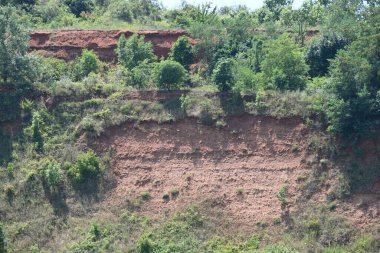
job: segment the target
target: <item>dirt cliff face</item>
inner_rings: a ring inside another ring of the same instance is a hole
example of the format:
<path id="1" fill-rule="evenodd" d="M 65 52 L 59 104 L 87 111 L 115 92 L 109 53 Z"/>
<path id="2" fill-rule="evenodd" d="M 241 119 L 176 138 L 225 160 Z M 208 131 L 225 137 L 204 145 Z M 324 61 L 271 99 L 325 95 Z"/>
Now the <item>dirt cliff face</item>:
<path id="1" fill-rule="evenodd" d="M 270 223 L 272 219 L 282 216 L 281 205 L 276 196 L 277 192 L 286 184 L 289 188 L 289 201 L 294 200 L 296 192 L 296 178 L 306 172 L 301 161 L 305 158 L 304 137 L 306 129 L 300 119 L 276 120 L 278 119 L 245 116 L 228 118 L 228 124 L 225 128 L 218 130 L 213 127 L 197 124 L 195 119 L 188 119 L 172 124 L 147 123 L 134 127 L 132 123 L 111 129 L 95 146 L 113 151 L 112 164 L 117 180 L 117 186 L 114 193 L 109 197 L 112 204 L 131 195 L 138 195 L 142 192 L 148 192 L 152 195 L 149 204 L 143 207 L 141 211 L 150 216 L 160 215 L 166 210 L 175 209 L 195 203 L 206 203 L 227 212 L 233 223 L 252 226 L 258 221 L 266 221 Z M 299 145 L 299 152 L 292 151 L 295 145 Z"/>
<path id="2" fill-rule="evenodd" d="M 102 61 L 112 62 L 116 60 L 116 56 L 115 51 L 119 37 L 124 33 L 127 39 L 135 32 L 145 36 L 145 41 L 152 42 L 155 54 L 159 57 L 167 57 L 174 42 L 181 36 L 188 36 L 191 43 L 196 44 L 195 40 L 191 39 L 188 33 L 183 30 L 148 30 L 140 31 L 118 30 L 63 30 L 59 31 L 37 31 L 32 33 L 29 45 L 30 51 L 38 51 L 45 56 L 58 58 L 66 60 L 74 60 L 85 48 L 94 50 Z"/>

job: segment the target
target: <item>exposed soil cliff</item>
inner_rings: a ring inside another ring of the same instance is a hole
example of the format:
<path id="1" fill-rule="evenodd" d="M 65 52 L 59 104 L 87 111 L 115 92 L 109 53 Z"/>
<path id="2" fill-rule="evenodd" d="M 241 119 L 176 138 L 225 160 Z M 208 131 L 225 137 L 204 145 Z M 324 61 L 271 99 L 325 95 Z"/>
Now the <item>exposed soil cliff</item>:
<path id="1" fill-rule="evenodd" d="M 195 40 L 191 39 L 186 31 L 182 30 L 147 30 L 141 31 L 119 30 L 62 30 L 58 31 L 37 31 L 32 33 L 29 45 L 30 51 L 38 51 L 46 56 L 60 58 L 66 60 L 71 60 L 80 55 L 82 50 L 85 48 L 94 50 L 102 61 L 112 62 L 116 59 L 115 48 L 116 50 L 118 40 L 121 34 L 125 34 L 127 38 L 135 32 L 145 36 L 145 41 L 149 41 L 152 42 L 155 54 L 159 57 L 167 57 L 171 47 L 176 40 L 181 36 L 188 36 L 192 44 L 196 44 Z"/>
<path id="2" fill-rule="evenodd" d="M 262 222 L 269 224 L 276 218 L 288 219 L 291 212 L 299 212 L 305 199 L 300 178 L 309 177 L 312 172 L 307 162 L 314 158 L 308 151 L 309 130 L 300 119 L 277 119 L 269 117 L 243 115 L 226 118 L 227 125 L 221 129 L 197 123 L 196 119 L 187 118 L 178 122 L 161 124 L 150 122 L 136 125 L 132 123 L 112 128 L 91 146 L 96 149 L 111 152 L 111 164 L 117 180 L 117 186 L 106 202 L 111 206 L 127 199 L 140 196 L 144 192 L 149 192 L 151 199 L 142 207 L 141 212 L 151 217 L 162 217 L 166 211 L 180 209 L 185 206 L 202 203 L 221 210 L 231 219 L 229 223 L 248 228 Z M 380 220 L 380 199 L 376 196 L 379 189 L 375 184 L 373 191 L 355 195 L 349 200 L 339 205 L 336 211 L 346 217 L 358 226 L 372 224 Z M 317 204 L 325 202 L 328 192 L 332 190 L 333 184 L 320 189 L 310 201 L 316 200 Z M 285 186 L 287 187 L 286 200 L 288 204 L 284 209 L 276 194 Z M 366 205 L 360 205 L 364 200 Z"/>

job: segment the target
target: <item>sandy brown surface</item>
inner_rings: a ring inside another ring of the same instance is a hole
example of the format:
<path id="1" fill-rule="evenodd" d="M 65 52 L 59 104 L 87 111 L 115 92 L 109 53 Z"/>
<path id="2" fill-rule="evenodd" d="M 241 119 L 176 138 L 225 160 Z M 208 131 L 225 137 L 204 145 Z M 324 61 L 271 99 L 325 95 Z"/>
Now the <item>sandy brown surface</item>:
<path id="1" fill-rule="evenodd" d="M 142 208 L 142 212 L 148 214 L 161 214 L 167 209 L 171 210 L 187 205 L 206 201 L 223 210 L 237 223 L 249 225 L 264 221 L 270 222 L 281 215 L 281 205 L 276 195 L 280 188 L 286 184 L 289 188 L 288 199 L 290 203 L 295 200 L 296 178 L 307 170 L 301 164 L 306 155 L 304 144 L 307 132 L 300 119 L 289 119 L 281 120 L 249 116 L 228 118 L 227 126 L 220 130 L 213 127 L 198 124 L 195 119 L 188 119 L 171 124 L 144 123 L 135 128 L 132 123 L 109 130 L 107 135 L 103 136 L 100 141 L 104 149 L 110 148 L 114 150 L 112 165 L 115 172 L 118 184 L 110 199 L 114 201 L 122 200 L 131 195 L 137 196 L 142 192 L 149 192 L 152 198 Z M 172 197 L 167 202 L 162 198 L 165 193 L 170 193 L 178 189 L 178 196 Z"/>

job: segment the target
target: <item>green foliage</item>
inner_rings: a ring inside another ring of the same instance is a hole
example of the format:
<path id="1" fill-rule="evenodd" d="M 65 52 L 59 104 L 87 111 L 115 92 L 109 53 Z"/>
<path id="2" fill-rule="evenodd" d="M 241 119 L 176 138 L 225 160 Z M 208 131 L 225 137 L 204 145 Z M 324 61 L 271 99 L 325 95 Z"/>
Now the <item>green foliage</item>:
<path id="1" fill-rule="evenodd" d="M 97 73 L 100 71 L 101 65 L 97 55 L 91 50 L 83 49 L 82 54 L 79 59 L 77 65 L 76 63 L 75 70 L 78 72 L 73 74 L 77 80 L 80 80 L 87 76 L 91 73 Z"/>
<path id="2" fill-rule="evenodd" d="M 39 152 L 43 152 L 44 148 L 44 144 L 43 131 L 42 129 L 44 124 L 43 119 L 40 113 L 39 112 L 35 112 L 33 113 L 31 129 L 32 131 L 32 140 L 34 144 L 35 149 Z"/>
<path id="3" fill-rule="evenodd" d="M 20 12 L 15 7 L 7 6 L 0 6 L 0 85 L 10 85 L 18 87 L 25 87 L 25 85 L 31 84 L 36 77 L 36 71 L 33 65 L 35 62 L 33 58 L 27 54 L 27 48 L 29 37 L 25 22 L 21 18 Z"/>
<path id="4" fill-rule="evenodd" d="M 153 48 L 151 42 L 145 42 L 144 37 L 137 34 L 132 34 L 127 40 L 124 34 L 122 34 L 119 39 L 116 51 L 118 58 L 119 63 L 128 69 L 132 69 L 140 64 L 144 61 L 153 62 L 156 58 L 153 52 Z"/>
<path id="5" fill-rule="evenodd" d="M 170 58 L 173 60 L 178 62 L 187 69 L 188 69 L 190 64 L 193 63 L 193 59 L 194 55 L 193 54 L 193 50 L 192 46 L 189 41 L 188 37 L 184 36 L 180 36 L 177 40 L 173 45 L 171 49 Z"/>
<path id="6" fill-rule="evenodd" d="M 338 51 L 343 48 L 347 44 L 347 40 L 342 37 L 333 33 L 331 34 L 327 34 L 322 36 L 318 41 L 316 40 L 313 41 L 308 48 L 306 55 L 306 61 L 310 67 L 310 73 L 309 71 L 311 77 L 322 76 L 326 75 L 328 71 L 329 64 L 329 60 L 333 59 Z"/>
<path id="7" fill-rule="evenodd" d="M 354 136 L 360 136 L 367 133 L 377 124 L 375 118 L 378 114 L 380 106 L 380 94 L 379 89 L 380 77 L 379 73 L 380 59 L 378 53 L 380 49 L 380 36 L 377 34 L 366 36 L 352 43 L 347 49 L 338 53 L 336 57 L 331 63 L 330 73 L 331 77 L 329 86 L 329 90 L 334 97 L 329 100 L 327 116 L 329 121 L 329 131 L 339 135 Z"/>
<path id="8" fill-rule="evenodd" d="M 6 250 L 6 242 L 4 229 L 2 224 L 0 222 L 0 253 L 4 253 L 8 252 Z"/>
<path id="9" fill-rule="evenodd" d="M 277 195 L 276 195 L 281 204 L 282 205 L 286 205 L 287 203 L 286 197 L 287 193 L 287 186 L 282 186 L 278 192 Z"/>
<path id="10" fill-rule="evenodd" d="M 133 20 L 130 3 L 128 1 L 118 0 L 112 0 L 108 7 L 108 10 L 111 14 L 111 16 L 124 21 L 128 22 L 132 22 Z"/>
<path id="11" fill-rule="evenodd" d="M 179 63 L 175 61 L 169 60 L 164 60 L 162 61 L 156 65 L 154 72 L 155 72 L 155 79 L 159 88 L 169 90 L 178 89 L 184 80 L 186 76 L 186 71 L 184 67 Z"/>
<path id="12" fill-rule="evenodd" d="M 139 240 L 136 247 L 136 251 L 139 253 L 152 253 L 154 252 L 154 248 L 150 239 L 145 237 Z"/>
<path id="13" fill-rule="evenodd" d="M 286 33 L 277 39 L 271 42 L 265 49 L 266 53 L 265 58 L 262 63 L 262 69 L 264 81 L 275 88 L 282 90 L 301 90 L 305 87 L 308 73 L 308 67 L 305 61 L 302 53 L 300 49 Z"/>
<path id="14" fill-rule="evenodd" d="M 72 164 L 69 168 L 67 172 L 70 177 L 77 183 L 82 183 L 92 179 L 95 179 L 101 175 L 104 171 L 105 167 L 101 164 L 100 159 L 92 150 L 89 151 L 84 153 L 80 153 L 77 158 L 75 164 Z"/>
<path id="15" fill-rule="evenodd" d="M 60 164 L 53 160 L 45 159 L 47 160 L 42 161 L 39 170 L 41 174 L 43 179 L 50 188 L 55 189 L 58 187 L 62 180 L 62 176 L 63 176 Z"/>
<path id="16" fill-rule="evenodd" d="M 69 77 L 70 73 L 70 69 L 68 65 L 64 60 L 53 58 L 49 58 L 41 57 L 40 59 L 42 67 L 41 69 L 40 76 L 40 82 L 46 83 L 50 84 L 63 78 L 64 77 Z"/>
<path id="17" fill-rule="evenodd" d="M 212 77 L 213 81 L 218 87 L 219 91 L 228 91 L 232 89 L 232 87 L 235 83 L 235 78 L 234 67 L 235 63 L 232 59 L 226 58 L 220 60 L 213 71 Z"/>
<path id="18" fill-rule="evenodd" d="M 71 12 L 77 17 L 78 17 L 82 14 L 80 13 L 91 12 L 94 10 L 95 6 L 93 0 L 65 0 L 65 4 L 69 7 Z"/>

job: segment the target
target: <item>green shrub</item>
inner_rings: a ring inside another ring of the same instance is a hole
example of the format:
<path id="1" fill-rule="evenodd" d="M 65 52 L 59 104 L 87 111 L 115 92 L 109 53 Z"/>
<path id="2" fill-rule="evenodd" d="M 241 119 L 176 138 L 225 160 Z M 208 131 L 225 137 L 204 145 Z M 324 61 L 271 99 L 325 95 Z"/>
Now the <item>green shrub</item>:
<path id="1" fill-rule="evenodd" d="M 39 168 L 39 170 L 41 174 L 43 179 L 49 187 L 53 188 L 54 189 L 59 186 L 62 180 L 62 173 L 60 164 L 53 160 L 51 160 L 45 159 L 41 164 Z"/>
<path id="2" fill-rule="evenodd" d="M 5 6 L 0 4 L 0 85 L 18 86 L 23 88 L 27 85 L 31 85 L 37 77 L 38 69 L 35 58 L 27 54 L 28 49 L 29 33 L 27 29 L 28 24 L 25 19 L 22 19 L 22 13 L 16 8 L 9 5 Z"/>
<path id="3" fill-rule="evenodd" d="M 80 14 L 83 12 L 91 12 L 94 10 L 95 6 L 95 5 L 94 1 L 90 0 L 65 0 L 65 4 L 69 7 L 71 12 L 77 17 L 80 17 Z"/>
<path id="4" fill-rule="evenodd" d="M 189 41 L 188 37 L 184 36 L 180 36 L 177 40 L 173 45 L 171 49 L 170 58 L 175 61 L 178 62 L 188 70 L 189 66 L 193 61 L 193 50 L 192 46 L 189 42 Z"/>
<path id="5" fill-rule="evenodd" d="M 105 167 L 101 164 L 100 159 L 92 150 L 89 151 L 84 153 L 80 153 L 77 158 L 76 163 L 72 165 L 71 166 L 68 170 L 68 175 L 77 183 L 82 183 L 88 180 L 96 178 L 100 176 L 100 174 L 104 172 Z"/>
<path id="6" fill-rule="evenodd" d="M 43 121 L 41 114 L 39 112 L 34 112 L 33 114 L 31 130 L 32 128 L 32 140 L 35 146 L 36 151 L 41 152 L 43 152 L 44 146 L 44 142 L 42 130 L 44 122 Z"/>
<path id="7" fill-rule="evenodd" d="M 309 68 L 305 62 L 303 54 L 300 48 L 294 42 L 292 38 L 285 34 L 278 39 L 273 41 L 266 49 L 266 56 L 262 63 L 262 69 L 265 85 L 270 85 L 280 90 L 301 90 L 305 87 Z"/>
<path id="8" fill-rule="evenodd" d="M 139 253 L 153 253 L 154 251 L 153 243 L 152 243 L 150 239 L 146 237 L 139 240 L 136 247 L 136 251 Z"/>
<path id="9" fill-rule="evenodd" d="M 235 83 L 235 79 L 234 68 L 235 63 L 232 59 L 226 58 L 225 58 L 218 61 L 214 70 L 213 69 L 212 79 L 214 83 L 218 86 L 219 91 L 230 91 Z"/>
<path id="10" fill-rule="evenodd" d="M 168 60 L 164 60 L 157 64 L 156 68 L 155 69 L 155 75 L 158 86 L 160 89 L 164 89 L 168 90 L 177 89 L 181 86 L 180 85 L 184 80 L 186 75 L 186 71 L 183 66 L 179 63 L 175 61 Z"/>
<path id="11" fill-rule="evenodd" d="M 287 193 L 287 186 L 282 186 L 276 196 L 277 196 L 278 200 L 280 201 L 282 205 L 286 205 L 287 203 L 286 197 Z"/>
<path id="12" fill-rule="evenodd" d="M 153 48 L 152 43 L 144 41 L 144 37 L 137 34 L 133 34 L 130 38 L 126 39 L 124 34 L 122 34 L 119 39 L 116 51 L 118 58 L 118 62 L 123 66 L 128 69 L 132 69 L 141 64 L 145 59 L 149 62 L 153 62 L 156 58 L 153 52 Z"/>
<path id="13" fill-rule="evenodd" d="M 87 76 L 91 73 L 97 73 L 100 71 L 101 65 L 97 55 L 91 50 L 85 49 L 83 49 L 81 57 L 80 55 L 79 62 L 76 64 L 75 69 L 76 73 L 74 73 L 74 77 L 78 80 L 80 80 Z"/>
<path id="14" fill-rule="evenodd" d="M 131 13 L 129 2 L 121 0 L 113 0 L 108 7 L 108 11 L 110 12 L 111 16 L 120 20 L 128 22 L 132 22 L 133 20 L 132 11 Z"/>

